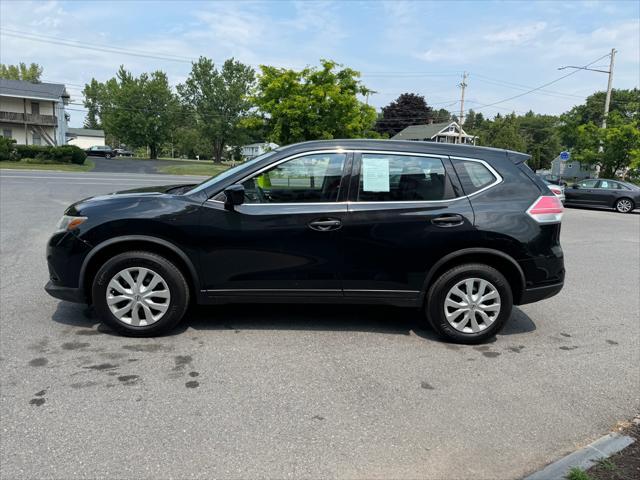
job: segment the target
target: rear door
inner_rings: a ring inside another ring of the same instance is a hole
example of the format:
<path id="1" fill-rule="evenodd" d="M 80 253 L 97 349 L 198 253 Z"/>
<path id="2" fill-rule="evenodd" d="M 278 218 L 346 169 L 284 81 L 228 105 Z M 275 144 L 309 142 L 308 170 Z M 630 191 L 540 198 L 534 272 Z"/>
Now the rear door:
<path id="1" fill-rule="evenodd" d="M 448 157 L 442 156 L 409 153 L 403 152 L 363 151 L 354 155 L 354 167 L 350 185 L 348 215 L 342 230 L 342 240 L 344 247 L 344 261 L 342 269 L 342 283 L 345 296 L 397 300 L 412 300 L 417 298 L 423 286 L 427 272 L 440 258 L 463 242 L 466 234 L 473 230 L 473 213 L 469 200 L 463 197 Z"/>
<path id="2" fill-rule="evenodd" d="M 600 180 L 595 191 L 595 200 L 599 206 L 606 206 L 611 207 L 614 205 L 615 201 L 619 194 L 619 185 L 617 182 L 609 180 Z"/>

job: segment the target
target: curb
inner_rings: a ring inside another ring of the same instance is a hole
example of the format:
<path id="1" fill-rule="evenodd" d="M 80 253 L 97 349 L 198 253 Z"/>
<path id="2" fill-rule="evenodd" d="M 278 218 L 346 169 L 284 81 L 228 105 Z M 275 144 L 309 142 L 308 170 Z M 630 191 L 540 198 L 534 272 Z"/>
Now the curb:
<path id="1" fill-rule="evenodd" d="M 572 468 L 578 467 L 584 470 L 589 468 L 600 460 L 607 458 L 635 442 L 632 437 L 615 433 L 610 433 L 577 451 L 566 456 L 546 466 L 545 468 L 526 477 L 522 480 L 565 480 L 567 475 Z"/>

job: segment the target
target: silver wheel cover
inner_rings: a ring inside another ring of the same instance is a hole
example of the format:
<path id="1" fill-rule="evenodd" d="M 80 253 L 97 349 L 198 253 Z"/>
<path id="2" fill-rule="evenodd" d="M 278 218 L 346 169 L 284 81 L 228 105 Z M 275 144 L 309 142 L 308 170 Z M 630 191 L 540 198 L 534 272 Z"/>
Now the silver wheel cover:
<path id="1" fill-rule="evenodd" d="M 481 332 L 493 324 L 499 315 L 501 306 L 500 296 L 495 286 L 486 280 L 478 278 L 469 278 L 458 282 L 450 289 L 445 298 L 444 307 L 445 318 L 453 328 L 463 333 L 476 333 Z"/>
<path id="2" fill-rule="evenodd" d="M 630 211 L 632 206 L 631 201 L 624 199 L 617 201 L 617 207 L 618 211 L 625 213 L 629 212 Z"/>
<path id="3" fill-rule="evenodd" d="M 167 283 L 159 274 L 149 269 L 141 267 L 131 267 L 118 272 L 110 281 L 106 291 L 106 301 L 111 312 L 119 321 L 132 326 L 149 326 L 162 318 L 169 308 L 171 296 Z"/>

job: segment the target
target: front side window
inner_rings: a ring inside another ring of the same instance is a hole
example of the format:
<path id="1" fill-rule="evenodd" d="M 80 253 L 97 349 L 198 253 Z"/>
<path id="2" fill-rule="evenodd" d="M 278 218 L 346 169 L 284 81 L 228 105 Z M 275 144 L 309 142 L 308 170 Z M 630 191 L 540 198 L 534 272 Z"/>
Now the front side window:
<path id="1" fill-rule="evenodd" d="M 579 182 L 578 186 L 579 185 L 582 188 L 595 188 L 597 181 L 598 180 L 593 179 L 591 180 L 586 180 Z"/>
<path id="2" fill-rule="evenodd" d="M 462 184 L 465 194 L 469 195 L 478 191 L 492 184 L 497 180 L 493 173 L 482 163 L 474 161 L 462 160 L 455 159 L 453 162 L 456 172 Z"/>
<path id="3" fill-rule="evenodd" d="M 432 201 L 453 198 L 452 190 L 448 187 L 448 181 L 443 163 L 440 158 L 392 154 L 363 153 L 361 161 L 358 201 L 384 202 L 389 201 Z"/>
<path id="4" fill-rule="evenodd" d="M 245 203 L 306 203 L 333 202 L 337 201 L 346 157 L 345 153 L 322 153 L 302 156 L 279 164 L 243 182 L 245 190 Z"/>

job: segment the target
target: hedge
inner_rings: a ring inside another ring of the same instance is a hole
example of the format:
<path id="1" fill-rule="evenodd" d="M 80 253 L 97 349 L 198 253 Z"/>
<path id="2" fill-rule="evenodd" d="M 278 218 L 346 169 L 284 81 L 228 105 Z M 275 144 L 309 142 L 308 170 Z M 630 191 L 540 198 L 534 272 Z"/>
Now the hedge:
<path id="1" fill-rule="evenodd" d="M 19 159 L 16 149 L 16 141 L 13 139 L 5 137 L 0 137 L 0 161 L 11 161 Z"/>
<path id="2" fill-rule="evenodd" d="M 0 138 L 0 160 L 13 160 L 32 159 L 46 163 L 69 163 L 83 165 L 87 156 L 83 150 L 76 146 L 71 145 L 55 146 L 23 145 L 15 145 L 15 140 L 4 138 Z"/>

